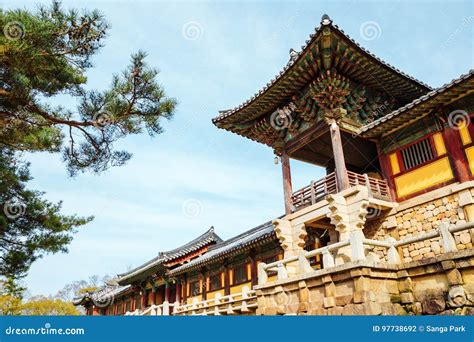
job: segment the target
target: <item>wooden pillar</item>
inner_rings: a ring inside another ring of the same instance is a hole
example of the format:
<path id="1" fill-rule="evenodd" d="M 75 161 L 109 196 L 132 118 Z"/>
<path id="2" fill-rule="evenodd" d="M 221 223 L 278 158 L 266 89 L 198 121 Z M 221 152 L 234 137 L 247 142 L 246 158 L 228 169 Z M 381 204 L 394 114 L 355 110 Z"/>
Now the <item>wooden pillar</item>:
<path id="1" fill-rule="evenodd" d="M 202 289 L 201 291 L 202 295 L 202 299 L 203 301 L 207 300 L 207 271 L 206 273 L 205 271 L 201 273 L 202 281 Z"/>
<path id="2" fill-rule="evenodd" d="M 391 167 L 389 164 L 388 158 L 383 152 L 380 146 L 379 142 L 376 143 L 378 157 L 379 161 L 382 171 L 384 179 L 387 181 L 389 187 L 391 200 L 396 202 L 397 197 L 395 184 L 392 178 L 392 172 Z"/>
<path id="3" fill-rule="evenodd" d="M 155 305 L 157 304 L 156 299 L 156 294 L 157 290 L 156 292 L 157 289 L 156 285 L 153 285 L 152 290 L 151 297 L 152 295 L 152 304 Z"/>
<path id="4" fill-rule="evenodd" d="M 290 162 L 288 154 L 284 151 L 281 156 L 282 169 L 283 183 L 284 198 L 285 208 L 285 212 L 288 216 L 292 211 L 292 202 L 291 197 L 293 192 L 292 189 Z"/>
<path id="5" fill-rule="evenodd" d="M 344 158 L 344 154 L 342 145 L 342 141 L 339 127 L 337 123 L 333 120 L 330 124 L 330 130 L 332 147 L 334 158 L 335 165 L 336 179 L 339 192 L 340 191 L 347 189 L 349 186 L 347 171 Z"/>
<path id="6" fill-rule="evenodd" d="M 468 164 L 464 156 L 463 149 L 460 136 L 459 131 L 451 127 L 448 127 L 443 130 L 442 134 L 448 154 L 451 158 L 454 167 L 454 171 L 459 182 L 466 182 L 470 180 L 470 173 Z"/>
<path id="7" fill-rule="evenodd" d="M 147 292 L 145 287 L 144 286 L 141 290 L 142 294 L 141 299 L 141 309 L 142 309 L 146 308 L 147 304 Z"/>
<path id="8" fill-rule="evenodd" d="M 169 286 L 168 282 L 165 282 L 165 289 L 164 298 L 164 302 L 169 302 Z"/>
<path id="9" fill-rule="evenodd" d="M 229 270 L 227 262 L 225 262 L 224 265 L 224 295 L 230 295 L 230 277 Z"/>
<path id="10" fill-rule="evenodd" d="M 183 280 L 184 284 L 182 285 L 184 285 L 183 298 L 183 303 L 186 304 L 187 300 L 187 295 L 188 287 L 187 280 L 187 276 L 185 273 Z"/>
<path id="11" fill-rule="evenodd" d="M 182 281 L 178 280 L 176 282 L 176 300 L 174 300 L 178 303 L 180 303 L 181 299 L 181 282 Z"/>
<path id="12" fill-rule="evenodd" d="M 254 249 L 252 249 L 249 254 L 251 262 L 251 282 L 252 286 L 256 286 L 258 283 L 257 263 L 256 256 L 256 250 Z"/>

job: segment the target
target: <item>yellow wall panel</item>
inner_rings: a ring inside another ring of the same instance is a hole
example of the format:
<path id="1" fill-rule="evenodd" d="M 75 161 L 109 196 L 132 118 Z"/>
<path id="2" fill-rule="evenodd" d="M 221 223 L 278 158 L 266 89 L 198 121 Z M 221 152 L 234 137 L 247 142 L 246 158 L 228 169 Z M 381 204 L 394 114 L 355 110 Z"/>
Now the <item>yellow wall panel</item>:
<path id="1" fill-rule="evenodd" d="M 472 174 L 474 174 L 474 146 L 473 146 L 471 147 L 470 147 L 465 150 L 466 154 L 468 160 L 471 173 Z"/>
<path id="2" fill-rule="evenodd" d="M 441 133 L 437 133 L 433 135 L 433 138 L 435 146 L 438 156 L 442 156 L 442 155 L 446 154 L 446 149 L 444 141 Z"/>
<path id="3" fill-rule="evenodd" d="M 206 294 L 206 298 L 209 300 L 210 299 L 214 299 L 216 294 L 219 293 L 223 296 L 224 296 L 224 291 L 223 289 L 221 290 L 213 291 Z"/>
<path id="4" fill-rule="evenodd" d="M 448 157 L 446 157 L 431 163 L 395 178 L 395 183 L 398 197 L 403 197 L 417 192 L 446 181 L 453 179 L 453 174 Z"/>
<path id="5" fill-rule="evenodd" d="M 389 158 L 392 170 L 392 173 L 395 175 L 399 173 L 400 171 L 400 167 L 398 161 L 397 154 L 395 153 L 391 153 L 393 154 L 390 154 Z"/>
<path id="6" fill-rule="evenodd" d="M 251 282 L 247 282 L 242 284 L 230 287 L 230 294 L 233 294 L 242 292 L 242 288 L 245 286 L 246 286 L 250 289 L 248 290 L 252 289 L 252 287 Z"/>
<path id="7" fill-rule="evenodd" d="M 472 142 L 471 137 L 468 129 L 468 125 L 464 124 L 460 124 L 462 125 L 458 126 L 459 130 L 459 133 L 461 137 L 462 143 L 464 146 Z"/>

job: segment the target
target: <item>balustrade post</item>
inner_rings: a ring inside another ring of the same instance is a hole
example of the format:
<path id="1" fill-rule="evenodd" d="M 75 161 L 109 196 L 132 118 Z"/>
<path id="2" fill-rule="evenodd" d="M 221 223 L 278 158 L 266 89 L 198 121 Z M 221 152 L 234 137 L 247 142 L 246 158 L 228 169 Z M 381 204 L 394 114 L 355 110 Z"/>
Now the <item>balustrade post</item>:
<path id="1" fill-rule="evenodd" d="M 438 225 L 438 232 L 439 232 L 444 250 L 445 253 L 457 251 L 459 249 L 457 249 L 455 240 L 453 236 L 449 230 L 449 225 L 443 222 Z"/>
<path id="2" fill-rule="evenodd" d="M 284 279 L 288 278 L 288 275 L 287 270 L 285 266 L 282 262 L 279 262 L 277 265 L 277 280 Z"/>
<path id="3" fill-rule="evenodd" d="M 307 258 L 306 259 L 305 251 L 300 251 L 298 255 L 298 264 L 299 270 L 303 273 L 308 273 L 313 271 L 313 269 Z"/>
<path id="4" fill-rule="evenodd" d="M 361 260 L 365 259 L 365 255 L 363 243 L 363 235 L 362 231 L 351 231 L 349 237 L 350 245 L 352 253 L 352 260 L 354 261 Z"/>
<path id="5" fill-rule="evenodd" d="M 364 175 L 366 186 L 368 190 L 368 193 L 369 197 L 372 197 L 372 191 L 370 183 L 369 176 L 365 173 Z"/>
<path id="6" fill-rule="evenodd" d="M 262 285 L 266 283 L 268 281 L 268 277 L 267 272 L 265 269 L 266 265 L 266 263 L 262 262 L 258 264 L 258 285 Z"/>
<path id="7" fill-rule="evenodd" d="M 314 181 L 311 181 L 310 185 L 311 193 L 311 204 L 315 204 L 316 200 L 314 185 Z"/>
<path id="8" fill-rule="evenodd" d="M 322 249 L 323 268 L 324 269 L 332 267 L 334 267 L 335 264 L 333 255 L 332 254 L 327 247 L 326 247 Z"/>
<path id="9" fill-rule="evenodd" d="M 392 237 L 390 237 L 386 240 L 390 245 L 390 246 L 387 253 L 388 261 L 389 263 L 396 264 L 401 263 L 401 259 L 397 249 L 394 244 L 395 244 L 396 240 Z"/>

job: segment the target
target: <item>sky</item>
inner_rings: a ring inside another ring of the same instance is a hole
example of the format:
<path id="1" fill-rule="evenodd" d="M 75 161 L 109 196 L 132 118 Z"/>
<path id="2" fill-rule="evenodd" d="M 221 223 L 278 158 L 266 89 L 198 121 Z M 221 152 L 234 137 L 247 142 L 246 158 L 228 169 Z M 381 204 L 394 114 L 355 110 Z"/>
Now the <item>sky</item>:
<path id="1" fill-rule="evenodd" d="M 281 215 L 284 210 L 280 164 L 275 166 L 273 153 L 270 148 L 215 127 L 210 120 L 221 110 L 235 107 L 249 98 L 275 76 L 289 60 L 289 48 L 299 51 L 326 12 L 336 24 L 361 45 L 390 64 L 433 87 L 439 87 L 473 68 L 474 9 L 472 1 L 207 1 L 78 1 L 63 1 L 64 8 L 99 9 L 106 17 L 111 26 L 105 46 L 93 60 L 95 66 L 87 73 L 89 89 L 107 89 L 113 75 L 126 67 L 131 54 L 141 49 L 148 53 L 147 62 L 161 71 L 158 78 L 168 94 L 179 102 L 174 119 L 162 122 L 166 132 L 154 138 L 145 135 L 128 137 L 115 145 L 134 154 L 126 166 L 112 169 L 100 175 L 82 174 L 70 179 L 60 156 L 44 153 L 26 155 L 32 166 L 30 188 L 43 191 L 49 201 L 63 201 L 63 214 L 95 215 L 94 222 L 78 229 L 67 253 L 47 255 L 33 264 L 25 281 L 31 295 L 52 295 L 72 281 L 86 279 L 92 275 L 115 275 L 146 262 L 158 253 L 180 246 L 214 226 L 217 234 L 226 239 Z M 293 188 L 297 189 L 323 176 L 324 170 L 315 166 L 292 161 Z M 3 9 L 25 7 L 34 11 L 38 4 L 50 1 L 3 1 Z M 60 96 L 51 101 L 73 107 L 75 101 Z"/>

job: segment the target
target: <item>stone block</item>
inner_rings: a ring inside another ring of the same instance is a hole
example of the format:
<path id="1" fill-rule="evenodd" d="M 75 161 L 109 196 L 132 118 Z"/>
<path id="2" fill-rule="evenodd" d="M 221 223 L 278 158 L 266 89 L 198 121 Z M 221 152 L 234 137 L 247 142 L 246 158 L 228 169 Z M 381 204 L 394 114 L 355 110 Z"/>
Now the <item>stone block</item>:
<path id="1" fill-rule="evenodd" d="M 461 285 L 457 285 L 450 288 L 448 294 L 448 305 L 451 307 L 460 307 L 466 304 L 467 301 L 466 294 L 463 287 Z"/>
<path id="2" fill-rule="evenodd" d="M 336 305 L 335 298 L 336 297 L 325 297 L 323 301 L 324 305 L 325 308 L 334 307 Z"/>
<path id="3" fill-rule="evenodd" d="M 462 285 L 463 283 L 463 279 L 461 273 L 455 268 L 453 269 L 447 270 L 446 273 L 447 280 L 449 285 L 453 286 L 454 285 Z"/>
<path id="4" fill-rule="evenodd" d="M 413 303 L 414 301 L 414 297 L 412 292 L 405 292 L 400 294 L 401 302 L 404 304 Z"/>
<path id="5" fill-rule="evenodd" d="M 445 310 L 446 306 L 445 300 L 440 297 L 436 297 L 438 298 L 429 298 L 422 301 L 422 312 L 425 314 L 431 314 L 429 315 L 437 314 Z"/>
<path id="6" fill-rule="evenodd" d="M 343 313 L 343 307 L 341 306 L 334 306 L 336 307 L 332 307 L 327 310 L 328 315 L 342 315 Z"/>
<path id="7" fill-rule="evenodd" d="M 339 296 L 335 297 L 335 302 L 336 306 L 343 306 L 351 303 L 353 299 L 353 296 L 351 295 L 346 295 L 342 296 Z"/>

